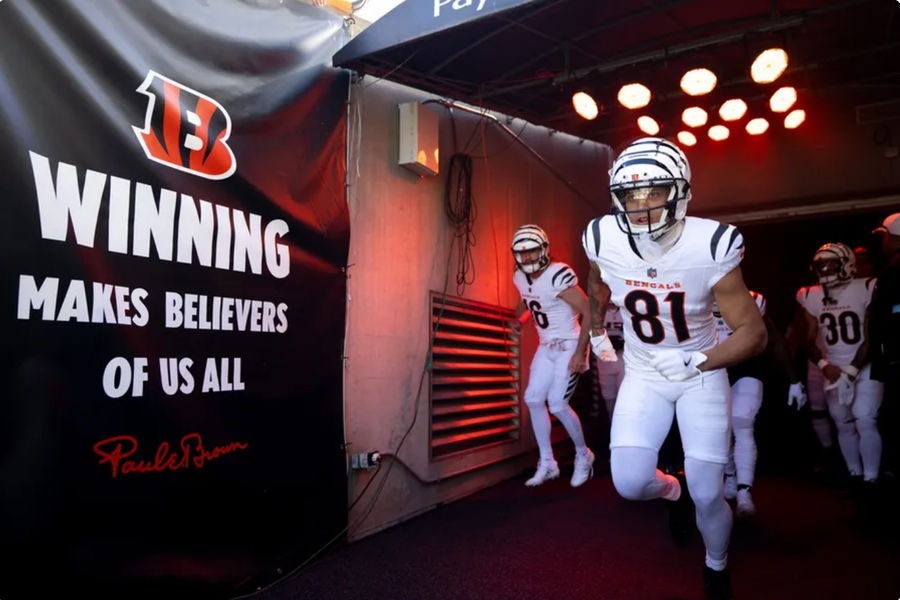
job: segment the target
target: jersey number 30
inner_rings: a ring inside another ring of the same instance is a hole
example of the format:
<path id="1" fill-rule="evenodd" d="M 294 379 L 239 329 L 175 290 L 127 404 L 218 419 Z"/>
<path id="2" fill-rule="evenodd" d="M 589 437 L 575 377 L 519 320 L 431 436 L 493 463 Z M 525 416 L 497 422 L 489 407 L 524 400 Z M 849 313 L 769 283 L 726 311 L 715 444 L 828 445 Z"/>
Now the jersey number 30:
<path id="1" fill-rule="evenodd" d="M 826 345 L 835 345 L 839 340 L 847 344 L 854 344 L 860 341 L 861 336 L 860 325 L 860 318 L 855 312 L 849 311 L 845 311 L 836 316 L 831 313 L 822 313 L 820 316 L 820 321 L 826 331 L 825 339 Z"/>
<path id="2" fill-rule="evenodd" d="M 660 318 L 660 309 L 659 304 L 655 296 L 648 291 L 638 290 L 627 294 L 624 300 L 625 307 L 631 315 L 632 327 L 639 339 L 646 343 L 653 344 L 659 344 L 665 337 L 665 328 Z M 663 301 L 670 305 L 671 318 L 677 341 L 681 343 L 690 337 L 686 321 L 684 305 L 685 292 L 670 292 Z M 649 333 L 645 330 L 649 327 Z"/>

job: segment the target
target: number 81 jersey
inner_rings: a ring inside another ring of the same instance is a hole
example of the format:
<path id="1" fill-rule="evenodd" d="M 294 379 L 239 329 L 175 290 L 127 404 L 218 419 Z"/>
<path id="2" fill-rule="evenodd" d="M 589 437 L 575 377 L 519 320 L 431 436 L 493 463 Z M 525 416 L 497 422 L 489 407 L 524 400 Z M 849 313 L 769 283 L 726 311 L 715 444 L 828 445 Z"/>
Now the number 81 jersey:
<path id="1" fill-rule="evenodd" d="M 680 237 L 671 248 L 656 259 L 645 259 L 632 237 L 620 230 L 614 216 L 605 216 L 589 222 L 582 239 L 588 258 L 600 268 L 602 279 L 610 288 L 612 302 L 621 307 L 625 342 L 624 358 L 627 371 L 639 373 L 645 379 L 664 380 L 663 376 L 649 366 L 650 352 L 661 349 L 677 349 L 690 352 L 707 350 L 717 344 L 716 330 L 712 312 L 713 286 L 724 276 L 739 265 L 744 253 L 743 238 L 735 227 L 696 217 L 686 217 Z"/>
<path id="2" fill-rule="evenodd" d="M 821 285 L 799 288 L 796 297 L 798 303 L 815 318 L 819 325 L 819 338 L 824 341 L 828 360 L 836 365 L 843 366 L 850 364 L 863 340 L 864 318 L 876 286 L 874 278 L 851 280 L 844 285 L 829 287 L 827 297 Z"/>

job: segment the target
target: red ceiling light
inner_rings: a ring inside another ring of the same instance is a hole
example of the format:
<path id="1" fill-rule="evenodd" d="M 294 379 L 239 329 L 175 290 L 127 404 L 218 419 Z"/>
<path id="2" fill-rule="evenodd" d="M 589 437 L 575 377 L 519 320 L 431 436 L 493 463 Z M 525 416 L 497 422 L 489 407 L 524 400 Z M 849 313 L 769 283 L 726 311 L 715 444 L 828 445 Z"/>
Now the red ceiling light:
<path id="1" fill-rule="evenodd" d="M 697 142 L 696 136 L 692 133 L 688 131 L 681 131 L 677 134 L 677 138 L 680 143 L 685 146 L 694 146 Z"/>
<path id="2" fill-rule="evenodd" d="M 806 115 L 805 111 L 801 109 L 795 109 L 788 114 L 785 118 L 784 123 L 785 128 L 790 129 L 796 129 L 799 125 L 805 121 Z"/>
<path id="3" fill-rule="evenodd" d="M 704 68 L 697 68 L 686 72 L 681 79 L 680 84 L 682 90 L 687 94 L 693 96 L 697 96 L 706 94 L 710 92 L 715 88 L 717 81 L 716 75 L 708 69 Z"/>
<path id="4" fill-rule="evenodd" d="M 593 120 L 598 116 L 599 112 L 598 106 L 595 100 L 587 92 L 579 91 L 572 95 L 572 102 L 575 112 L 586 120 Z"/>
<path id="5" fill-rule="evenodd" d="M 747 104 L 741 99 L 729 99 L 720 106 L 719 111 L 719 115 L 723 121 L 735 121 L 741 119 L 747 111 Z"/>
<path id="6" fill-rule="evenodd" d="M 749 121 L 748 121 L 745 127 L 747 132 L 751 135 L 759 135 L 763 133 L 768 129 L 769 125 L 768 121 L 763 118 L 755 118 Z"/>
<path id="7" fill-rule="evenodd" d="M 715 125 L 710 128 L 708 132 L 708 136 L 715 141 L 720 141 L 724 140 L 728 138 L 730 133 L 727 127 L 720 125 Z"/>
<path id="8" fill-rule="evenodd" d="M 770 48 L 760 53 L 753 62 L 750 70 L 753 81 L 762 84 L 770 83 L 776 80 L 786 69 L 788 65 L 788 55 L 782 48 Z"/>
<path id="9" fill-rule="evenodd" d="M 790 86 L 786 86 L 778 89 L 771 97 L 769 101 L 769 105 L 772 111 L 778 113 L 783 113 L 788 111 L 797 101 L 797 93 L 795 88 Z"/>
<path id="10" fill-rule="evenodd" d="M 639 83 L 632 83 L 621 86 L 617 96 L 619 103 L 626 108 L 633 110 L 643 107 L 650 103 L 651 95 L 650 90 L 645 86 Z"/>
<path id="11" fill-rule="evenodd" d="M 682 114 L 682 121 L 690 127 L 699 127 L 705 125 L 708 120 L 708 114 L 704 109 L 694 106 L 695 107 L 690 107 L 684 110 Z"/>
<path id="12" fill-rule="evenodd" d="M 655 135 L 659 132 L 660 128 L 657 122 L 652 118 L 648 116 L 640 116 L 637 121 L 640 130 L 645 133 L 649 135 Z"/>

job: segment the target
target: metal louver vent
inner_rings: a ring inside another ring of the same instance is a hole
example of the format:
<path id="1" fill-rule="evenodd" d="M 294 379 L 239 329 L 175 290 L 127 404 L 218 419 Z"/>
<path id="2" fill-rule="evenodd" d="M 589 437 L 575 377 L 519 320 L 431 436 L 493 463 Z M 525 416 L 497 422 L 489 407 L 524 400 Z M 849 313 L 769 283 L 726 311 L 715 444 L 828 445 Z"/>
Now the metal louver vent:
<path id="1" fill-rule="evenodd" d="M 432 292 L 432 348 L 430 445 L 432 458 L 438 458 L 495 444 L 518 439 L 520 435 L 518 342 L 512 338 L 507 321 L 515 316 L 513 310 Z"/>

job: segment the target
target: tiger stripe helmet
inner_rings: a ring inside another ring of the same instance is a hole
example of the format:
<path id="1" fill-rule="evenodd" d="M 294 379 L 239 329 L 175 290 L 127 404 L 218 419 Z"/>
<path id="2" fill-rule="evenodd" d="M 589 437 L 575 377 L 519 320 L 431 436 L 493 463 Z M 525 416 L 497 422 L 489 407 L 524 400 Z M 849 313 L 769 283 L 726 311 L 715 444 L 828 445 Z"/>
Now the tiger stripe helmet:
<path id="1" fill-rule="evenodd" d="M 690 184 L 692 172 L 684 152 L 673 143 L 662 138 L 646 137 L 634 141 L 625 148 L 615 161 L 609 173 L 609 188 L 613 207 L 612 211 L 621 230 L 630 235 L 650 234 L 655 238 L 686 217 L 687 204 L 691 198 Z M 650 220 L 650 209 L 627 210 L 625 200 L 630 190 L 650 189 L 656 187 L 668 187 L 668 198 L 659 219 L 655 223 Z M 628 215 L 645 212 L 648 216 L 646 224 L 636 224 L 631 222 Z"/>
<path id="2" fill-rule="evenodd" d="M 541 227 L 532 224 L 520 226 L 513 235 L 511 248 L 517 267 L 525 273 L 530 274 L 537 272 L 549 265 L 550 260 L 549 253 L 549 241 L 547 235 Z M 536 260 L 524 262 L 522 254 L 534 251 L 541 250 L 540 254 Z"/>
<path id="3" fill-rule="evenodd" d="M 842 243 L 826 243 L 817 250 L 810 265 L 810 269 L 816 276 L 819 283 L 823 285 L 848 282 L 856 276 L 856 257 L 852 250 L 846 245 Z"/>

